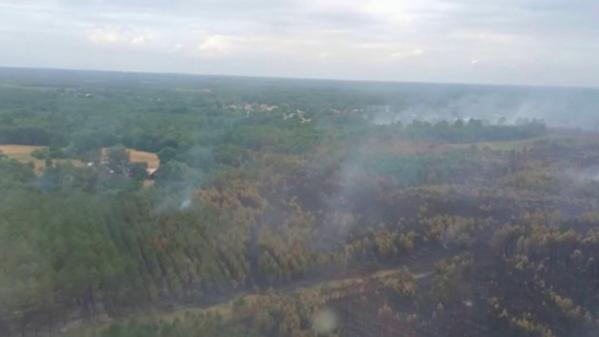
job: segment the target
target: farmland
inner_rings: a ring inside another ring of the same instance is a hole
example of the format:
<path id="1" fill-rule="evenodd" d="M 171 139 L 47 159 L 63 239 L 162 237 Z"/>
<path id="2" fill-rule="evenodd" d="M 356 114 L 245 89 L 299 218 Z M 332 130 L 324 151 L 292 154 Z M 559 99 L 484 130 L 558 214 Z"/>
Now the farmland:
<path id="1" fill-rule="evenodd" d="M 45 167 L 45 160 L 33 157 L 32 152 L 47 149 L 47 147 L 42 146 L 20 145 L 0 145 L 0 154 L 4 155 L 10 159 L 13 159 L 26 164 L 32 164 L 35 170 L 38 174 L 42 173 Z M 130 149 L 127 149 L 131 163 L 142 163 L 147 165 L 148 170 L 154 171 L 158 169 L 160 164 L 158 156 L 154 153 Z M 85 165 L 85 163 L 78 159 L 59 159 L 55 161 L 59 164 L 69 163 L 75 166 L 80 167 Z"/>
<path id="2" fill-rule="evenodd" d="M 34 151 L 46 148 L 42 146 L 18 145 L 0 145 L 0 154 L 4 155 L 19 162 L 33 165 L 34 170 L 37 174 L 41 174 L 45 168 L 45 160 L 37 158 L 31 155 Z M 57 163 L 63 164 L 68 163 L 72 164 L 76 166 L 83 166 L 84 164 L 82 161 L 74 159 L 58 159 Z"/>
<path id="3" fill-rule="evenodd" d="M 160 167 L 160 162 L 158 156 L 154 153 L 136 150 L 128 149 L 131 162 L 136 163 L 146 163 L 148 170 L 156 170 Z"/>

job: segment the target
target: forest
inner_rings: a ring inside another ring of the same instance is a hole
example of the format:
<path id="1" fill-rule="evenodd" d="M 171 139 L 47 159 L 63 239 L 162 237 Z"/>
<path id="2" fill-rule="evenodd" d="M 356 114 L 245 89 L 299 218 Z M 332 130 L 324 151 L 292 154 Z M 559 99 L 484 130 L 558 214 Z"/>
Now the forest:
<path id="1" fill-rule="evenodd" d="M 0 145 L 28 145 L 35 149 L 23 157 L 0 153 L 0 336 L 129 337 L 262 336 L 403 336 L 592 337 L 599 331 L 599 135 L 591 125 L 564 128 L 538 116 L 500 115 L 525 96 L 559 89 L 446 85 L 397 84 L 36 70 L 0 69 Z M 458 115 L 459 110 L 407 118 L 405 109 L 431 110 L 458 96 L 491 94 L 506 98 L 506 104 L 492 113 Z M 147 162 L 132 160 L 132 150 L 153 153 L 160 160 L 158 170 L 150 170 Z M 424 109 L 425 95 L 433 97 Z"/>

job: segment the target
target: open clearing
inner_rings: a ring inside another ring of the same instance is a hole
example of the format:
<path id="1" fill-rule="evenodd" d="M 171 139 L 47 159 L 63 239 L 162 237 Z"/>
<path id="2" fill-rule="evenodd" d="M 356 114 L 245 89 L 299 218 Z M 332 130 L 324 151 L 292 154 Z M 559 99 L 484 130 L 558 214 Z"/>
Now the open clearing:
<path id="1" fill-rule="evenodd" d="M 30 157 L 30 155 L 33 151 L 44 148 L 43 146 L 39 146 L 17 145 L 0 145 L 0 151 L 4 154 L 11 157 L 16 159 L 21 158 L 25 158 Z"/>
<path id="2" fill-rule="evenodd" d="M 4 145 L 0 145 L 0 153 L 5 155 L 22 163 L 33 163 L 36 173 L 42 173 L 45 167 L 45 160 L 35 158 L 31 155 L 34 151 L 46 148 L 47 147 L 42 146 L 18 145 L 6 144 Z M 148 171 L 154 171 L 159 168 L 160 162 L 157 154 L 149 152 L 128 149 L 131 162 L 140 163 L 138 162 L 147 163 Z M 76 166 L 85 166 L 82 161 L 75 159 L 53 159 L 53 162 L 58 163 L 65 163 L 69 162 Z"/>
<path id="3" fill-rule="evenodd" d="M 147 152 L 129 149 L 130 159 L 131 162 L 143 162 L 147 163 L 149 170 L 154 170 L 159 168 L 160 162 L 158 157 L 156 153 Z"/>
<path id="4" fill-rule="evenodd" d="M 7 157 L 18 161 L 22 163 L 30 163 L 34 165 L 34 169 L 37 174 L 41 174 L 45 168 L 45 160 L 35 158 L 31 155 L 33 151 L 38 150 L 46 148 L 42 146 L 16 145 L 0 145 L 0 153 L 7 156 Z M 74 159 L 53 159 L 53 162 L 58 163 L 66 163 L 68 162 L 76 166 L 82 166 L 84 165 L 82 161 Z"/>

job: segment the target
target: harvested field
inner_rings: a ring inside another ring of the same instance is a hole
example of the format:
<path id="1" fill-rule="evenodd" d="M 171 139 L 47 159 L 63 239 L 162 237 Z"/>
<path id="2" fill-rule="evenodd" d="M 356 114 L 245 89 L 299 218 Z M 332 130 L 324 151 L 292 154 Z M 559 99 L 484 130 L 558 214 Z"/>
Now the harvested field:
<path id="1" fill-rule="evenodd" d="M 159 167 L 160 163 L 159 159 L 156 153 L 147 152 L 129 149 L 130 159 L 131 162 L 143 162 L 147 163 L 148 167 L 149 170 L 156 169 Z"/>
<path id="2" fill-rule="evenodd" d="M 45 148 L 42 146 L 16 145 L 0 145 L 0 152 L 10 158 L 18 161 L 22 163 L 31 163 L 34 165 L 34 169 L 37 174 L 41 174 L 45 168 L 45 161 L 41 159 L 37 159 L 31 155 L 33 151 Z M 64 163 L 69 162 L 76 166 L 83 166 L 83 162 L 73 159 L 62 159 L 58 160 L 54 159 L 53 162 L 58 163 Z"/>
<path id="3" fill-rule="evenodd" d="M 0 145 L 0 153 L 5 155 L 10 158 L 23 163 L 31 163 L 34 165 L 36 173 L 42 173 L 45 167 L 45 161 L 34 157 L 30 154 L 37 150 L 44 149 L 44 146 L 15 145 L 9 144 Z M 130 159 L 131 162 L 145 162 L 148 166 L 148 170 L 154 170 L 158 169 L 160 162 L 157 154 L 153 153 L 129 149 Z M 69 162 L 76 166 L 83 166 L 84 164 L 82 161 L 74 159 L 53 159 L 53 162 L 58 163 L 64 163 Z"/>

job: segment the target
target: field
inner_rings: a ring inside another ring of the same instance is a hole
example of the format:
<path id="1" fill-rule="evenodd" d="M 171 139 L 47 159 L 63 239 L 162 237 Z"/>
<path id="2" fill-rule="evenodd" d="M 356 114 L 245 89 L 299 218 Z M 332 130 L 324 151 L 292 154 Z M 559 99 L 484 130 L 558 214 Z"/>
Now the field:
<path id="1" fill-rule="evenodd" d="M 14 159 L 21 160 L 25 161 L 31 159 L 31 153 L 36 150 L 42 149 L 44 147 L 40 146 L 16 145 L 0 145 L 0 152 Z"/>
<path id="2" fill-rule="evenodd" d="M 159 157 L 154 153 L 141 151 L 137 150 L 129 149 L 130 161 L 134 163 L 141 162 L 145 162 L 148 166 L 148 170 L 152 171 L 158 169 L 160 165 Z"/>
<path id="3" fill-rule="evenodd" d="M 16 145 L 10 144 L 4 145 L 0 145 L 0 153 L 10 158 L 26 164 L 31 163 L 33 166 L 36 174 L 42 174 L 46 165 L 45 160 L 36 158 L 31 155 L 34 151 L 46 148 L 42 146 Z M 141 151 L 137 150 L 129 149 L 130 162 L 135 163 L 147 163 L 147 169 L 149 173 L 152 173 L 158 169 L 160 165 L 159 157 L 154 153 Z M 77 167 L 82 167 L 86 165 L 83 161 L 76 159 L 53 159 L 54 163 L 62 164 L 69 163 Z M 149 180 L 144 181 L 144 186 L 148 187 L 153 185 L 153 181 Z"/>
<path id="4" fill-rule="evenodd" d="M 34 151 L 46 148 L 41 146 L 18 145 L 6 144 L 4 145 L 0 145 L 0 153 L 5 155 L 9 158 L 14 159 L 22 163 L 33 163 L 36 173 L 41 174 L 45 167 L 45 161 L 31 156 Z M 135 163 L 147 163 L 149 171 L 154 171 L 159 168 L 160 163 L 158 157 L 155 153 L 141 151 L 130 149 L 129 148 L 130 162 Z M 81 160 L 73 159 L 53 159 L 54 162 L 59 163 L 65 163 L 69 162 L 78 167 L 84 166 L 84 164 Z"/>
<path id="5" fill-rule="evenodd" d="M 14 145 L 0 145 L 0 153 L 4 154 L 9 158 L 14 159 L 22 163 L 31 163 L 34 165 L 34 169 L 37 174 L 41 174 L 45 168 L 45 161 L 41 159 L 37 159 L 31 155 L 35 150 L 39 150 L 45 148 L 42 146 Z M 58 160 L 53 160 L 54 162 L 59 163 L 65 163 L 69 162 L 76 166 L 80 167 L 84 165 L 82 161 L 74 159 L 60 159 Z"/>

